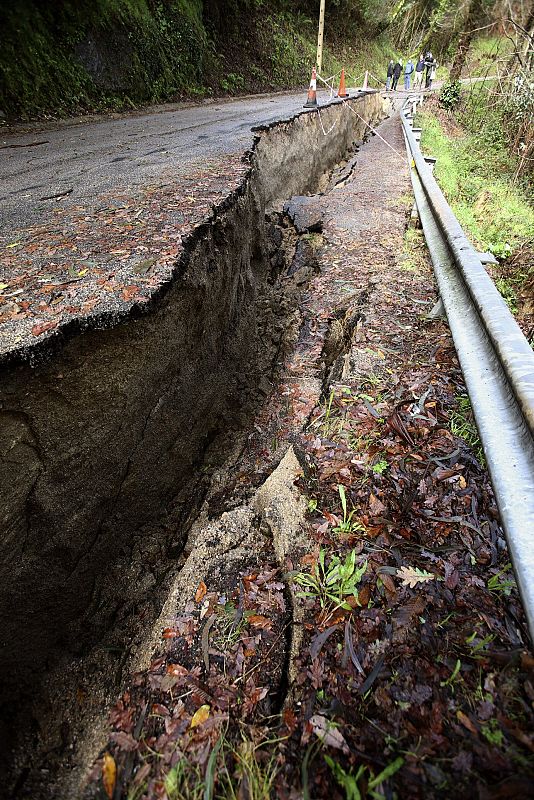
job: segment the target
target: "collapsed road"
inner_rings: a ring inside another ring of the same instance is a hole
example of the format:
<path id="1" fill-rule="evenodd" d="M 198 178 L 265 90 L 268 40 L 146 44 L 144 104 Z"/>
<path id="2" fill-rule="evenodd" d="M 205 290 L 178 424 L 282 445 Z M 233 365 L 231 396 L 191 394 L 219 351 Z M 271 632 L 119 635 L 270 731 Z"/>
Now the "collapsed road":
<path id="1" fill-rule="evenodd" d="M 302 280 L 296 279 L 287 287 L 279 277 L 291 266 L 293 246 L 279 226 L 279 214 L 286 199 L 321 189 L 335 167 L 385 114 L 382 97 L 371 92 L 351 102 L 270 125 L 256 134 L 254 148 L 245 159 L 215 161 L 203 179 L 204 203 L 187 219 L 188 202 L 200 181 L 199 175 L 168 182 L 161 197 L 147 191 L 137 205 L 126 191 L 117 207 L 100 190 L 110 187 L 96 181 L 99 204 L 83 205 L 57 183 L 56 206 L 44 219 L 32 217 L 31 198 L 22 198 L 24 226 L 16 229 L 17 213 L 10 217 L 7 289 L 2 360 L 1 428 L 2 446 L 2 525 L 1 606 L 2 740 L 16 742 L 13 752 L 3 751 L 3 767 L 12 775 L 4 790 L 23 796 L 58 796 L 50 781 L 60 765 L 80 765 L 86 756 L 76 744 L 83 728 L 88 729 L 121 684 L 123 672 L 161 608 L 172 575 L 178 567 L 188 531 L 200 507 L 211 472 L 225 459 L 236 432 L 269 391 Z M 166 246 L 179 216 L 181 234 L 172 251 L 145 253 L 150 222 L 167 202 L 172 214 L 153 238 Z M 94 233 L 104 227 L 103 238 L 94 246 Z M 78 236 L 86 227 L 88 236 L 77 249 Z M 109 248 L 114 235 L 123 245 Z M 181 180 L 190 181 L 184 198 Z"/>
<path id="2" fill-rule="evenodd" d="M 89 123 L 58 125 L 56 129 L 0 137 L 1 169 L 0 219 L 2 234 L 7 235 L 9 229 L 49 218 L 54 198 L 65 193 L 62 204 L 69 206 L 96 201 L 106 192 L 160 180 L 167 170 L 175 174 L 191 173 L 197 163 L 224 154 L 242 153 L 253 145 L 253 126 L 268 125 L 277 120 L 291 117 L 302 109 L 303 94 L 286 93 L 268 99 L 261 97 L 196 104 L 192 107 L 168 106 L 159 113 L 115 115 L 119 118 Z"/>
<path id="3" fill-rule="evenodd" d="M 198 768 L 241 793 L 247 790 L 239 760 L 233 772 L 224 735 L 276 741 L 276 751 L 264 750 L 262 764 L 276 764 L 276 794 L 324 797 L 336 792 L 332 779 L 364 773 L 359 786 L 415 798 L 460 797 L 475 785 L 480 798 L 528 794 L 533 782 L 528 763 L 532 663 L 522 609 L 509 574 L 508 556 L 491 488 L 477 452 L 453 433 L 452 416 L 465 389 L 445 323 L 425 317 L 436 300 L 426 254 L 403 243 L 412 200 L 400 120 L 391 116 L 363 146 L 366 123 L 386 113 L 377 94 L 261 130 L 245 161 L 229 157 L 158 187 L 100 197 L 96 208 L 57 198 L 51 231 L 37 222 L 11 240 L 13 276 L 4 328 L 13 336 L 4 347 L 2 417 L 5 522 L 3 585 L 3 740 L 15 744 L 5 757 L 11 778 L 3 784 L 14 797 L 180 797 L 182 789 L 203 794 Z M 295 581 L 314 577 L 319 549 L 355 562 L 361 582 L 346 609 L 300 597 Z M 114 701 L 109 728 L 104 713 Z"/>

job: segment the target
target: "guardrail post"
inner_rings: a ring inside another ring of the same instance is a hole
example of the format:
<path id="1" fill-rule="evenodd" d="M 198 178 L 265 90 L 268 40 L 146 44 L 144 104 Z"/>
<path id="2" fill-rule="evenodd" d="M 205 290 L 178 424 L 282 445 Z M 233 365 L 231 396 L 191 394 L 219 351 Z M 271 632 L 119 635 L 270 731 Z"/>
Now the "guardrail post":
<path id="1" fill-rule="evenodd" d="M 437 301 L 433 307 L 427 315 L 427 319 L 435 319 L 446 318 L 446 313 L 442 298 L 439 296 Z"/>

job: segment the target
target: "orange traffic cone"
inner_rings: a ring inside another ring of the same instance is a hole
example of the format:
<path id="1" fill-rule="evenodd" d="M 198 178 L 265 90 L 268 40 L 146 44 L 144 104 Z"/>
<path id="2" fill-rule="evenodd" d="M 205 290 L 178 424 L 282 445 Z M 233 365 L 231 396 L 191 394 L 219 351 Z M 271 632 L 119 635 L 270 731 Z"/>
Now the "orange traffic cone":
<path id="1" fill-rule="evenodd" d="M 337 93 L 338 98 L 346 98 L 349 96 L 346 90 L 345 79 L 345 75 L 344 68 L 342 68 L 341 73 L 338 94 Z"/>
<path id="2" fill-rule="evenodd" d="M 316 78 L 316 67 L 314 66 L 312 70 L 312 74 L 306 102 L 304 105 L 304 108 L 308 108 L 317 107 L 316 87 L 317 83 Z"/>

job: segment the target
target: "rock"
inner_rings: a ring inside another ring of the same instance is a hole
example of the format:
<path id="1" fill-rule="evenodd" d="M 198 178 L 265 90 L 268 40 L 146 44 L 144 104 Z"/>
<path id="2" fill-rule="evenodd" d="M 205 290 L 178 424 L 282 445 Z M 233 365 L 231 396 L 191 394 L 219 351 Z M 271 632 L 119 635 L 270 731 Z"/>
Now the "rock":
<path id="1" fill-rule="evenodd" d="M 316 197 L 296 196 L 284 205 L 284 211 L 291 219 L 298 233 L 301 234 L 308 232 L 321 232 L 323 225 L 323 214 L 321 206 L 318 206 Z"/>

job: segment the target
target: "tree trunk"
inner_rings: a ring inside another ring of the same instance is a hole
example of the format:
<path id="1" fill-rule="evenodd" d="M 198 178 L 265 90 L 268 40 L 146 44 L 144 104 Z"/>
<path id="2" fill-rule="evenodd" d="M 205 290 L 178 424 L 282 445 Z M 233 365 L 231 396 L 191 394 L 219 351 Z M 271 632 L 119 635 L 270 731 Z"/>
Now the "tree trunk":
<path id="1" fill-rule="evenodd" d="M 475 33 L 476 28 L 480 26 L 480 23 L 484 13 L 484 4 L 483 0 L 471 0 L 467 17 L 463 31 L 461 33 L 453 63 L 450 73 L 450 82 L 459 80 L 461 73 L 466 61 L 468 50 Z"/>

